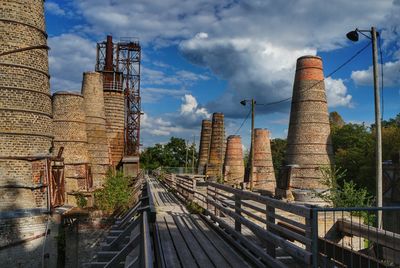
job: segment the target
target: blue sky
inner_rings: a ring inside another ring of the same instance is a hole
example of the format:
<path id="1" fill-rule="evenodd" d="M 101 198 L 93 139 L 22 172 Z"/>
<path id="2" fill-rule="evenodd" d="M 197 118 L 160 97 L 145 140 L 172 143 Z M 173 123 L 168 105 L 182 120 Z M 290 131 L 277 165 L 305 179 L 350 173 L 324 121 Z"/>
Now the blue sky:
<path id="1" fill-rule="evenodd" d="M 374 25 L 381 32 L 384 78 L 384 119 L 393 117 L 400 112 L 400 0 L 366 0 L 362 1 L 334 0 L 330 1 L 310 0 L 265 1 L 255 0 L 242 1 L 238 0 L 79 0 L 73 1 L 49 0 L 45 2 L 50 58 L 51 88 L 53 92 L 60 90 L 71 90 L 80 91 L 82 72 L 94 70 L 96 42 L 104 40 L 107 34 L 112 34 L 116 42 L 121 37 L 139 37 L 142 47 L 142 106 L 143 110 L 141 139 L 144 146 L 167 142 L 172 135 L 190 140 L 196 135 L 197 144 L 202 119 L 207 118 L 214 112 L 224 112 L 226 117 L 226 135 L 235 134 L 250 108 L 239 105 L 239 100 L 254 98 L 260 104 L 291 97 L 296 59 L 301 56 L 309 54 L 322 56 L 324 64 L 324 74 L 328 74 L 363 47 L 370 41 L 362 36 L 357 44 L 346 40 L 345 34 L 355 28 L 368 29 Z M 374 120 L 373 95 L 371 67 L 372 57 L 370 46 L 350 63 L 325 81 L 330 111 L 338 111 L 346 122 L 371 124 Z M 256 127 L 271 129 L 272 137 L 286 137 L 289 118 L 290 104 L 265 107 L 257 105 Z M 249 119 L 237 133 L 242 136 L 246 148 L 249 144 L 250 126 Z"/>

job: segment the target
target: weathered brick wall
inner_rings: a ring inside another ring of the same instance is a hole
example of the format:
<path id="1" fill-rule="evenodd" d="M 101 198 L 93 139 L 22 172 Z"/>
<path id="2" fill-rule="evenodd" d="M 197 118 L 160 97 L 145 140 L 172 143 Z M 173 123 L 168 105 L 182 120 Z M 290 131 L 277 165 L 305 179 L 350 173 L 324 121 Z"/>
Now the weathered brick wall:
<path id="1" fill-rule="evenodd" d="M 286 156 L 285 160 L 287 164 L 296 164 L 300 166 L 294 170 L 290 185 L 293 189 L 302 189 L 306 190 L 321 189 L 327 188 L 322 182 L 321 166 L 330 166 L 333 162 L 333 153 L 330 132 L 329 118 L 325 91 L 323 71 L 321 58 L 314 56 L 305 56 L 298 59 L 297 63 L 295 81 L 293 89 L 293 94 L 288 135 L 288 142 Z"/>
<path id="2" fill-rule="evenodd" d="M 30 216 L 26 217 L 20 217 L 16 218 L 0 219 L 0 233 L 5 234 L 1 236 L 0 246 L 5 246 L 15 242 L 30 238 L 35 236 L 39 236 L 45 232 L 46 226 L 46 216 Z M 42 259 L 42 246 L 44 242 L 44 236 L 25 243 L 0 250 L 0 267 L 40 267 Z"/>
<path id="3" fill-rule="evenodd" d="M 200 140 L 199 152 L 198 169 L 198 173 L 200 174 L 204 174 L 205 172 L 206 166 L 207 164 L 210 147 L 211 137 L 212 128 L 212 124 L 211 120 L 202 120 L 202 126 Z"/>
<path id="4" fill-rule="evenodd" d="M 88 151 L 90 160 L 92 167 L 93 181 L 94 187 L 100 187 L 104 181 L 106 173 L 110 166 L 109 151 L 106 129 L 106 124 L 103 89 L 103 82 L 101 73 L 95 72 L 85 72 L 83 76 L 82 90 L 82 94 L 84 97 L 84 102 L 86 118 L 86 126 L 88 142 Z"/>
<path id="5" fill-rule="evenodd" d="M 46 162 L 21 160 L 30 157 L 49 155 L 53 137 L 51 97 L 49 88 L 48 57 L 47 48 L 29 49 L 0 57 L 0 204 L 0 247 L 43 233 L 45 229 L 45 216 L 41 216 L 47 205 L 47 195 L 46 188 L 36 188 L 44 179 L 44 170 Z M 2 0 L 0 4 L 0 53 L 36 46 L 45 46 L 47 42 L 47 36 L 45 32 L 44 5 L 44 0 Z M 0 267 L 40 267 L 43 239 L 36 239 L 26 243 L 0 250 Z M 31 214 L 33 210 L 37 211 Z"/>
<path id="6" fill-rule="evenodd" d="M 220 177 L 222 174 L 222 167 L 224 159 L 225 153 L 225 145 L 224 138 L 225 140 L 224 119 L 224 114 L 220 113 L 214 113 L 212 119 L 212 130 L 210 148 L 208 160 L 206 170 L 206 175 L 213 177 Z"/>
<path id="7" fill-rule="evenodd" d="M 274 169 L 272 159 L 271 147 L 270 142 L 269 134 L 270 132 L 266 129 L 254 129 L 254 149 L 255 147 L 254 156 L 254 164 L 253 175 L 254 189 L 267 190 L 270 192 L 275 192 L 276 183 Z"/>
<path id="8" fill-rule="evenodd" d="M 228 137 L 224 165 L 224 180 L 226 184 L 231 185 L 239 186 L 244 180 L 244 165 L 242 148 L 241 137 L 237 135 L 232 135 Z"/>
<path id="9" fill-rule="evenodd" d="M 114 91 L 108 90 L 104 92 L 104 99 L 106 122 L 106 126 L 108 141 L 110 148 L 111 160 L 114 167 L 119 164 L 122 159 L 124 152 L 124 132 L 125 110 L 124 93 L 121 91 Z"/>
<path id="10" fill-rule="evenodd" d="M 54 141 L 55 151 L 57 152 L 60 147 L 64 147 L 63 155 L 65 166 L 64 172 L 65 178 L 65 188 L 67 193 L 66 204 L 76 205 L 75 198 L 69 194 L 80 190 L 80 180 L 85 181 L 86 175 L 86 167 L 89 162 L 89 158 L 87 146 L 86 117 L 85 113 L 84 100 L 82 95 L 78 93 L 60 91 L 53 94 L 53 101 Z"/>
<path id="11" fill-rule="evenodd" d="M 0 58 L 0 185 L 33 185 L 32 176 L 32 163 L 16 158 L 21 157 L 29 157 L 48 154 L 53 136 L 51 99 L 49 89 L 48 60 L 47 49 L 32 49 L 6 55 Z M 0 7 L 0 36 L 2 36 L 0 43 L 0 53 L 33 46 L 47 45 L 47 36 L 45 32 L 44 9 L 43 0 L 30 0 L 20 1 L 2 0 Z M 26 188 L 3 188 L 0 196 L 1 210 L 35 207 L 41 194 Z"/>

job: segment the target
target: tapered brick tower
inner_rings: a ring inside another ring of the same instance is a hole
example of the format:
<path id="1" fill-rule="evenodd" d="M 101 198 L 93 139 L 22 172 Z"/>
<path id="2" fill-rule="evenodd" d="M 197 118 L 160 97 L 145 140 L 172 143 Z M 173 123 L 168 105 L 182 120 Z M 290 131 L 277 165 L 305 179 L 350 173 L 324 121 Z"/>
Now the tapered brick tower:
<path id="1" fill-rule="evenodd" d="M 212 122 L 209 120 L 202 120 L 202 125 L 200 141 L 199 153 L 198 168 L 198 174 L 204 174 L 206 169 L 210 147 L 211 138 L 212 126 Z"/>
<path id="2" fill-rule="evenodd" d="M 1 0 L 0 6 L 0 70 L 0 220 L 0 267 L 40 267 L 43 254 L 42 249 L 44 238 L 26 239 L 45 232 L 47 216 L 43 214 L 47 209 L 47 194 L 44 157 L 49 157 L 53 151 L 52 140 L 53 140 L 52 109 L 49 82 L 47 37 L 44 13 L 44 0 L 26 0 L 22 1 L 8 0 Z"/>
<path id="3" fill-rule="evenodd" d="M 88 167 L 89 162 L 86 122 L 85 109 L 83 96 L 80 93 L 60 91 L 53 94 L 53 102 L 54 135 L 55 135 L 54 142 L 55 151 L 57 152 L 61 147 L 65 147 L 63 153 L 65 168 L 65 173 L 66 203 L 72 205 L 76 205 L 74 194 L 78 191 L 86 188 L 86 178 L 89 172 Z"/>
<path id="4" fill-rule="evenodd" d="M 224 159 L 225 152 L 224 133 L 224 115 L 221 113 L 214 113 L 212 119 L 212 130 L 210 148 L 208 160 L 206 169 L 206 173 L 209 177 L 218 178 L 222 178 L 222 167 Z"/>
<path id="5" fill-rule="evenodd" d="M 274 169 L 272 159 L 270 140 L 269 135 L 269 131 L 266 129 L 254 129 L 254 145 L 255 149 L 254 154 L 253 184 L 254 190 L 266 190 L 273 193 L 275 190 L 276 185 Z M 249 165 L 251 161 L 249 158 Z M 250 170 L 249 166 L 247 170 Z"/>
<path id="6" fill-rule="evenodd" d="M 304 192 L 311 192 L 314 190 L 321 190 L 327 188 L 323 183 L 320 167 L 330 167 L 333 163 L 333 152 L 330 134 L 330 124 L 324 82 L 322 59 L 316 56 L 302 56 L 297 61 L 295 79 L 294 83 L 289 126 L 287 150 L 285 160 L 287 164 L 296 166 L 291 173 L 289 186 L 293 193 L 295 200 L 301 198 L 306 199 Z"/>
<path id="7" fill-rule="evenodd" d="M 244 164 L 241 137 L 237 135 L 230 135 L 227 140 L 226 151 L 224 165 L 224 183 L 230 185 L 239 186 L 244 180 Z"/>
<path id="8" fill-rule="evenodd" d="M 86 72 L 83 74 L 82 91 L 82 95 L 84 96 L 85 104 L 86 124 L 88 144 L 88 150 L 90 161 L 92 166 L 93 182 L 93 187 L 100 187 L 103 183 L 107 172 L 110 167 L 109 149 L 106 128 L 106 121 L 104 104 L 103 85 L 102 74 L 97 72 Z"/>

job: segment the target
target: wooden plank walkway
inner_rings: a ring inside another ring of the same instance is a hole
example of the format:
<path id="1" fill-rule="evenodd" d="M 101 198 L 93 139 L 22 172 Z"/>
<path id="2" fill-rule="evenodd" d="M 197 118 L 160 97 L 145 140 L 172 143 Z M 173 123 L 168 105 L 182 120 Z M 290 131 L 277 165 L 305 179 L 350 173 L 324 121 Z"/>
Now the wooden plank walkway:
<path id="1" fill-rule="evenodd" d="M 149 182 L 157 212 L 156 227 L 158 230 L 162 256 L 161 257 L 166 267 L 188 267 L 192 268 L 197 267 L 251 267 L 248 263 L 228 244 L 198 216 L 188 212 L 184 205 L 157 180 L 150 177 Z"/>

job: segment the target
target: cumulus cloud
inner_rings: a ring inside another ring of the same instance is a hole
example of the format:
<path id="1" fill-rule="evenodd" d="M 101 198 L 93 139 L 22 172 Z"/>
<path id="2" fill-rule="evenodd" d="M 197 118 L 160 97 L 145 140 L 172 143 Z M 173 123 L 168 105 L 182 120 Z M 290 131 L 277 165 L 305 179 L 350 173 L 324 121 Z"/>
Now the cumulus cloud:
<path id="1" fill-rule="evenodd" d="M 182 42 L 180 46 L 183 55 L 196 64 L 209 67 L 214 74 L 228 81 L 229 87 L 227 91 L 217 100 L 207 104 L 208 109 L 214 111 L 218 109 L 223 112 L 228 116 L 235 117 L 242 117 L 243 113 L 241 110 L 239 102 L 244 99 L 255 98 L 259 104 L 264 104 L 291 96 L 292 86 L 294 77 L 295 65 L 294 59 L 306 54 L 310 54 L 315 55 L 316 51 L 308 48 L 298 50 L 281 47 L 276 46 L 269 42 L 261 43 L 255 43 L 250 39 L 211 39 L 197 36 L 192 39 Z M 258 111 L 262 113 L 272 111 L 288 109 L 288 104 L 285 103 L 277 106 L 259 106 Z"/>
<path id="2" fill-rule="evenodd" d="M 384 78 L 384 84 L 387 86 L 399 86 L 400 84 L 400 60 L 396 61 L 394 61 L 388 62 L 383 64 Z M 361 70 L 353 71 L 351 75 L 351 77 L 355 84 L 357 85 L 366 86 L 364 85 L 372 86 L 373 84 L 373 67 L 371 66 L 366 70 Z M 379 65 L 379 70 L 381 70 L 381 65 Z M 381 77 L 378 78 L 381 79 Z"/>
<path id="3" fill-rule="evenodd" d="M 81 87 L 82 73 L 85 71 L 93 71 L 96 57 L 96 50 L 95 48 L 96 44 L 89 40 L 75 34 L 68 34 L 70 33 L 49 38 L 48 43 L 51 49 L 49 52 L 49 63 L 51 78 L 51 91 L 66 90 L 71 90 L 80 91 Z"/>
<path id="4" fill-rule="evenodd" d="M 347 93 L 347 88 L 344 83 L 342 79 L 333 79 L 329 77 L 325 79 L 325 83 L 327 96 L 328 107 L 336 107 L 341 106 L 352 107 L 353 105 L 351 101 L 352 101 L 352 96 Z"/>
<path id="5" fill-rule="evenodd" d="M 207 110 L 203 107 L 199 107 L 198 103 L 195 97 L 189 94 L 185 94 L 183 98 L 182 99 L 183 103 L 181 104 L 180 111 L 180 115 L 181 119 L 183 119 L 187 126 L 188 125 L 197 125 L 202 121 L 200 120 L 204 119 L 211 117 Z"/>
<path id="6" fill-rule="evenodd" d="M 210 114 L 204 107 L 200 107 L 195 97 L 189 94 L 185 94 L 182 98 L 182 103 L 179 110 L 176 113 L 166 114 L 159 116 L 151 116 L 147 113 L 144 113 L 141 118 L 141 131 L 146 135 L 146 140 L 151 141 L 158 137 L 158 138 L 167 137 L 174 135 L 190 138 L 194 135 L 198 134 L 201 124 L 201 120 L 208 118 L 210 118 Z"/>
<path id="7" fill-rule="evenodd" d="M 238 102 L 244 98 L 256 98 L 259 103 L 267 103 L 291 96 L 295 61 L 297 57 L 307 54 L 315 55 L 319 51 L 331 50 L 348 44 L 342 34 L 356 27 L 363 27 L 383 22 L 393 6 L 390 1 L 365 0 L 361 6 L 357 1 L 338 0 L 327 3 L 318 0 L 302 1 L 258 1 L 214 0 L 185 1 L 177 0 L 139 0 L 135 1 L 91 0 L 75 0 L 75 7 L 88 24 L 81 26 L 82 31 L 99 34 L 104 33 L 112 33 L 116 36 L 138 36 L 143 44 L 162 47 L 178 44 L 183 56 L 193 63 L 206 67 L 219 77 L 228 81 L 228 88 L 221 92 L 221 98 L 206 105 L 209 111 L 219 110 L 232 117 L 242 117 L 237 108 Z M 188 73 L 183 70 L 166 74 L 159 70 L 143 68 L 143 86 L 152 88 L 183 84 L 185 90 L 194 82 L 207 79 L 194 73 Z M 289 104 L 285 103 L 280 105 L 260 107 L 259 113 L 267 113 L 273 111 L 288 111 Z M 348 105 L 345 95 L 339 95 L 335 105 Z M 131 22 L 133 17 L 135 22 L 133 28 Z"/>
<path id="8" fill-rule="evenodd" d="M 381 31 L 381 37 L 384 41 L 382 45 L 383 51 L 386 57 L 392 56 L 394 59 L 383 64 L 384 77 L 384 81 L 383 81 L 386 86 L 400 86 L 400 14 L 400 0 L 395 0 L 391 9 L 389 13 L 385 15 L 385 18 L 381 26 L 377 29 Z M 352 72 L 351 77 L 355 84 L 357 85 L 366 86 L 364 85 L 373 86 L 373 77 L 372 75 L 373 69 L 370 65 L 368 69 L 361 70 L 357 70 Z M 379 70 L 381 70 L 381 66 L 379 66 Z"/>

